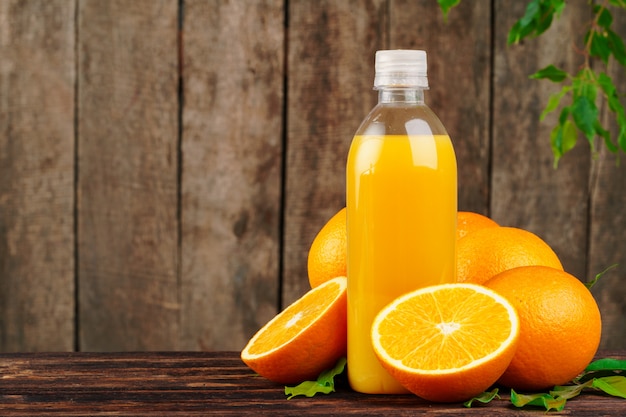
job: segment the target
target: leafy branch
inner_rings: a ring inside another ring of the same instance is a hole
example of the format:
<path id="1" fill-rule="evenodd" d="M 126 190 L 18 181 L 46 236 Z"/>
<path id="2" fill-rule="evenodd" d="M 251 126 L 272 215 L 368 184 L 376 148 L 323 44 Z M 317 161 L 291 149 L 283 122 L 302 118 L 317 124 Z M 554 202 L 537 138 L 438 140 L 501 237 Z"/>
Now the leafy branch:
<path id="1" fill-rule="evenodd" d="M 551 95 L 540 117 L 541 122 L 549 114 L 560 109 L 558 121 L 551 131 L 550 142 L 554 157 L 554 166 L 557 167 L 560 158 L 575 146 L 580 132 L 586 138 L 591 148 L 593 155 L 597 156 L 596 139 L 599 137 L 610 152 L 617 154 L 621 151 L 626 152 L 626 113 L 622 102 L 623 94 L 619 92 L 612 78 L 604 71 L 595 69 L 594 61 L 600 60 L 605 70 L 612 59 L 622 66 L 626 68 L 626 50 L 622 38 L 612 29 L 613 19 L 612 11 L 616 9 L 626 9 L 626 0 L 604 0 L 598 3 L 589 2 L 594 17 L 587 25 L 583 25 L 584 33 L 580 50 L 584 60 L 578 72 L 570 73 L 552 64 L 532 74 L 530 78 L 538 80 L 548 80 L 562 85 L 561 90 Z M 524 16 L 517 21 L 509 31 L 507 44 L 512 45 L 530 37 L 538 37 L 548 30 L 555 18 L 559 18 L 566 5 L 565 0 L 531 0 L 527 5 Z M 603 101 L 607 104 L 618 128 L 616 136 L 612 136 L 610 131 L 600 120 L 600 106 Z M 459 4 L 461 0 L 437 0 L 445 18 L 451 9 Z"/>

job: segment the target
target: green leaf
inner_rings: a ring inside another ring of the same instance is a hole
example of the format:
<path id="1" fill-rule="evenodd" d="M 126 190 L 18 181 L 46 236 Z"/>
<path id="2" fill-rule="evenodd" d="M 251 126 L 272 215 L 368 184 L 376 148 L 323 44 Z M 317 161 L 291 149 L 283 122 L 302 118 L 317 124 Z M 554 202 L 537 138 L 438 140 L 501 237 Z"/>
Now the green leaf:
<path id="1" fill-rule="evenodd" d="M 320 393 L 324 394 L 328 394 L 335 391 L 333 386 L 320 384 L 318 381 L 305 381 L 294 387 L 285 386 L 285 395 L 288 395 L 287 399 L 289 400 L 296 396 L 301 395 L 308 397 L 312 397 L 315 395 Z"/>
<path id="2" fill-rule="evenodd" d="M 555 398 L 551 395 L 546 393 L 532 394 L 518 394 L 511 388 L 511 401 L 513 405 L 519 408 L 529 405 L 534 406 L 541 407 L 548 411 L 552 410 L 561 411 L 564 409 L 566 402 L 566 398 Z"/>
<path id="3" fill-rule="evenodd" d="M 590 387 L 592 385 L 592 381 L 587 382 L 589 383 L 574 385 L 560 386 L 556 386 L 550 391 L 550 395 L 556 398 L 562 398 L 566 400 L 573 398 L 577 396 L 582 392 L 584 388 Z"/>
<path id="4" fill-rule="evenodd" d="M 554 13 L 549 12 L 547 13 L 544 12 L 536 21 L 535 30 L 535 36 L 538 36 L 548 30 L 553 20 Z"/>
<path id="5" fill-rule="evenodd" d="M 604 93 L 608 103 L 610 111 L 616 113 L 616 117 L 625 117 L 624 107 L 621 103 L 618 95 L 617 90 L 612 80 L 612 78 L 605 73 L 600 73 L 597 77 L 597 81 L 601 88 Z"/>
<path id="6" fill-rule="evenodd" d="M 462 404 L 467 408 L 471 408 L 473 401 L 477 401 L 481 403 L 486 404 L 490 402 L 494 399 L 500 399 L 500 396 L 498 394 L 498 388 L 496 388 L 491 391 L 487 392 L 488 391 L 484 392 L 478 396 L 471 399 Z"/>
<path id="7" fill-rule="evenodd" d="M 606 371 L 608 370 L 613 371 L 617 370 L 622 371 L 626 371 L 626 360 L 622 360 L 611 358 L 603 358 L 592 362 L 586 367 L 585 372 L 596 371 Z M 618 264 L 614 264 L 609 267 L 598 275 L 602 275 L 603 274 L 610 269 L 614 268 Z"/>
<path id="8" fill-rule="evenodd" d="M 620 133 L 618 134 L 617 143 L 614 143 L 611 137 L 611 133 L 600 126 L 599 123 L 595 126 L 597 134 L 601 136 L 604 140 L 604 143 L 608 150 L 614 153 L 618 153 L 620 146 L 620 134 L 626 134 L 626 121 L 626 115 L 624 112 L 624 107 L 620 101 L 617 91 L 610 76 L 602 72 L 597 77 L 597 82 L 603 92 L 611 112 L 615 113 L 615 117 L 620 128 Z M 623 149 L 626 150 L 626 141 Z"/>
<path id="9" fill-rule="evenodd" d="M 554 10 L 554 15 L 558 16 L 559 18 L 564 9 L 566 4 L 566 0 L 550 0 L 551 6 Z"/>
<path id="10" fill-rule="evenodd" d="M 534 30 L 534 24 L 536 16 L 540 14 L 541 7 L 540 6 L 540 0 L 532 0 L 527 6 L 524 16 L 516 22 L 509 32 L 507 41 L 508 45 L 517 43 L 531 34 Z"/>
<path id="11" fill-rule="evenodd" d="M 562 98 L 570 91 L 571 91 L 571 87 L 565 86 L 559 92 L 553 93 L 550 97 L 546 106 L 540 116 L 540 120 L 543 121 L 548 114 L 557 109 L 559 105 Z"/>
<path id="12" fill-rule="evenodd" d="M 612 141 L 608 132 L 603 136 L 605 144 L 610 151 L 616 154 L 620 148 L 626 152 L 626 114 L 625 109 L 621 102 L 616 88 L 610 76 L 604 73 L 599 73 L 597 79 L 597 81 L 603 91 L 608 104 L 609 110 L 615 114 L 616 120 L 619 127 L 619 131 L 617 141 L 617 145 Z"/>
<path id="13" fill-rule="evenodd" d="M 604 270 L 599 273 L 595 275 L 594 279 L 591 281 L 586 283 L 585 286 L 589 289 L 591 289 L 604 274 L 610 270 L 618 266 L 618 264 L 613 264 Z M 586 371 L 599 370 L 597 369 L 590 369 L 589 367 L 593 365 L 593 364 L 599 361 L 600 365 L 594 365 L 595 366 L 603 366 L 605 362 L 601 362 L 602 361 L 607 361 L 607 359 L 605 359 L 598 361 L 594 362 L 587 367 Z M 624 368 L 620 368 L 622 369 L 626 369 L 626 361 L 622 361 L 624 364 Z M 611 368 L 614 369 L 621 369 L 619 368 Z M 612 361 L 617 361 L 615 360 L 609 360 Z"/>
<path id="14" fill-rule="evenodd" d="M 518 21 L 524 26 L 528 26 L 540 15 L 541 7 L 541 0 L 533 0 L 526 6 L 525 15 Z"/>
<path id="15" fill-rule="evenodd" d="M 595 5 L 593 8 L 594 13 L 597 15 L 596 23 L 601 27 L 605 29 L 609 28 L 613 21 L 613 18 L 611 13 L 605 6 Z"/>
<path id="16" fill-rule="evenodd" d="M 569 106 L 562 108 L 561 112 L 559 116 L 559 124 L 564 125 L 568 118 L 571 112 L 571 110 L 570 106 Z"/>
<path id="17" fill-rule="evenodd" d="M 444 17 L 444 21 L 447 21 L 448 14 L 451 9 L 456 6 L 460 3 L 460 0 L 437 0 L 438 3 L 443 13 Z"/>
<path id="18" fill-rule="evenodd" d="M 626 49 L 623 41 L 621 37 L 613 31 L 609 29 L 607 32 L 607 36 L 608 46 L 612 53 L 614 57 L 621 65 L 626 66 Z"/>
<path id="19" fill-rule="evenodd" d="M 599 85 L 607 97 L 617 96 L 616 89 L 611 77 L 606 74 L 607 73 L 601 72 L 603 73 L 598 74 L 597 80 Z"/>
<path id="20" fill-rule="evenodd" d="M 560 82 L 564 80 L 568 76 L 567 72 L 563 71 L 552 64 L 536 72 L 529 77 L 532 79 L 548 79 L 554 82 Z"/>
<path id="21" fill-rule="evenodd" d="M 574 91 L 575 98 L 578 96 L 583 96 L 587 98 L 593 105 L 595 108 L 595 102 L 597 94 L 597 86 L 596 77 L 594 73 L 589 67 L 580 71 L 574 78 L 572 83 Z"/>
<path id="22" fill-rule="evenodd" d="M 590 55 L 600 58 L 606 66 L 608 64 L 608 60 L 612 52 L 610 46 L 609 39 L 604 34 L 599 32 L 592 29 L 587 34 L 585 38 L 585 43 L 586 45 L 591 38 L 590 49 Z"/>
<path id="23" fill-rule="evenodd" d="M 610 132 L 607 136 L 603 136 L 604 140 L 604 143 L 608 150 L 613 153 L 617 153 L 619 149 L 619 146 L 614 144 L 610 137 Z M 618 144 L 620 138 L 618 136 Z M 626 151 L 626 147 L 622 150 Z"/>
<path id="24" fill-rule="evenodd" d="M 517 43 L 529 36 L 538 36 L 545 32 L 550 27 L 554 17 L 560 15 L 565 6 L 565 0 L 532 0 L 527 6 L 523 17 L 516 22 L 510 30 L 508 35 L 507 42 L 509 45 Z"/>
<path id="25" fill-rule="evenodd" d="M 604 142 L 608 149 L 612 152 L 617 152 L 618 149 L 616 145 L 614 145 L 611 139 L 611 135 L 609 131 L 605 129 L 600 123 L 599 120 L 595 120 L 594 127 L 596 134 L 603 138 Z M 592 149 L 595 153 L 595 148 L 592 143 Z"/>
<path id="26" fill-rule="evenodd" d="M 563 155 L 574 147 L 577 141 L 577 132 L 575 126 L 568 120 L 566 120 L 562 123 L 560 123 L 552 130 L 550 138 L 554 157 L 555 157 L 554 168 L 558 168 L 558 162 Z"/>
<path id="27" fill-rule="evenodd" d="M 589 99 L 586 95 L 580 95 L 575 97 L 571 108 L 571 112 L 574 122 L 578 128 L 580 130 L 584 133 L 590 143 L 593 145 L 593 139 L 595 135 L 595 124 L 598 118 L 598 110 L 594 102 Z"/>
<path id="28" fill-rule="evenodd" d="M 609 109 L 619 117 L 620 116 L 624 117 L 625 111 L 624 113 L 624 108 L 619 99 L 619 98 L 614 90 L 614 94 L 610 96 L 609 97 L 607 93 L 607 101 L 609 105 Z"/>
<path id="29" fill-rule="evenodd" d="M 510 45 L 518 43 L 522 38 L 522 30 L 520 22 L 518 21 L 513 25 L 509 31 L 507 38 L 507 45 Z"/>
<path id="30" fill-rule="evenodd" d="M 608 377 L 594 378 L 593 381 L 593 388 L 599 389 L 608 394 L 614 396 L 620 397 L 626 399 L 626 376 L 606 376 Z"/>
<path id="31" fill-rule="evenodd" d="M 285 394 L 289 397 L 286 399 L 291 399 L 296 396 L 301 395 L 308 397 L 312 397 L 319 393 L 328 394 L 335 391 L 334 386 L 334 377 L 340 374 L 344 371 L 346 363 L 346 357 L 341 357 L 333 368 L 322 372 L 318 377 L 316 381 L 305 381 L 294 387 L 285 386 Z"/>

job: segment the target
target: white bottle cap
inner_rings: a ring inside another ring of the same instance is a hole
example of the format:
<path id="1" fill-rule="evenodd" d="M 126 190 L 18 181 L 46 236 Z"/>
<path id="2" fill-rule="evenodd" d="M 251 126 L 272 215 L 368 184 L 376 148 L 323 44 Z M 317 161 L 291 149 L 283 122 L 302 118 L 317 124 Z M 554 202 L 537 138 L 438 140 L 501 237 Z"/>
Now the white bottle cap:
<path id="1" fill-rule="evenodd" d="M 375 59 L 375 72 L 374 89 L 379 89 L 383 87 L 413 87 L 428 88 L 427 69 L 427 61 L 426 52 L 422 50 L 381 50 L 376 52 Z"/>

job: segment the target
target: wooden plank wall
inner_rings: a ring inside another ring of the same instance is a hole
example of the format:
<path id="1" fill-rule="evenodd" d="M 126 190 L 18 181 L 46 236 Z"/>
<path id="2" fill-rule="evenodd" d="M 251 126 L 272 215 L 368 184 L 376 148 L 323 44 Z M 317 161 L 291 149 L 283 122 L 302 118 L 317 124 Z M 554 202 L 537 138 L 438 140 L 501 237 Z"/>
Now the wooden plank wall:
<path id="1" fill-rule="evenodd" d="M 459 170 L 459 208 L 488 214 L 501 224 L 525 228 L 538 234 L 554 247 L 568 271 L 585 281 L 615 262 L 619 264 L 593 290 L 603 312 L 605 348 L 626 348 L 625 316 L 626 226 L 626 167 L 603 149 L 595 159 L 582 141 L 554 170 L 548 139 L 550 124 L 537 121 L 553 85 L 528 79 L 529 74 L 551 62 L 573 71 L 583 62 L 571 43 L 589 17 L 587 2 L 571 2 L 547 35 L 510 48 L 505 44 L 507 30 L 524 13 L 525 2 L 462 1 L 445 24 L 435 0 L 249 0 L 0 0 L 0 351 L 238 350 L 264 322 L 307 290 L 306 257 L 310 243 L 323 223 L 344 205 L 345 161 L 352 134 L 377 99 L 372 89 L 374 52 L 386 48 L 416 48 L 428 50 L 430 90 L 426 99 L 448 129 L 456 147 Z M 626 92 L 624 69 L 616 66 L 608 69 Z M 616 18 L 619 32 L 626 36 L 626 22 Z"/>

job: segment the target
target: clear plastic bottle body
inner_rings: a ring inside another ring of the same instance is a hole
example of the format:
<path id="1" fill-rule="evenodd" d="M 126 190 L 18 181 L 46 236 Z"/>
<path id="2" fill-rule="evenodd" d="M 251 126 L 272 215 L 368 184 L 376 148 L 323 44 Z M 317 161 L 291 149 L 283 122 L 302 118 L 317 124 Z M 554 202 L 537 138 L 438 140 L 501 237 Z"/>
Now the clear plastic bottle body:
<path id="1" fill-rule="evenodd" d="M 400 393 L 407 392 L 381 367 L 371 347 L 370 328 L 375 315 L 395 298 L 409 291 L 429 285 L 455 281 L 455 259 L 457 192 L 456 159 L 451 141 L 443 125 L 423 100 L 423 88 L 384 88 L 379 91 L 379 102 L 362 123 L 355 135 L 349 151 L 347 168 L 348 294 L 348 377 L 353 390 L 366 393 Z"/>

